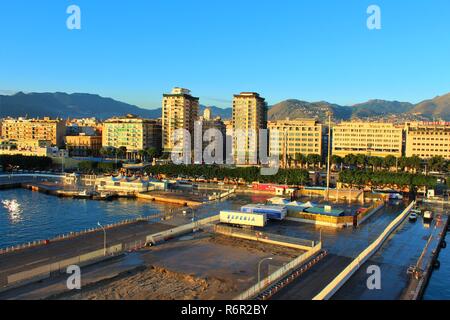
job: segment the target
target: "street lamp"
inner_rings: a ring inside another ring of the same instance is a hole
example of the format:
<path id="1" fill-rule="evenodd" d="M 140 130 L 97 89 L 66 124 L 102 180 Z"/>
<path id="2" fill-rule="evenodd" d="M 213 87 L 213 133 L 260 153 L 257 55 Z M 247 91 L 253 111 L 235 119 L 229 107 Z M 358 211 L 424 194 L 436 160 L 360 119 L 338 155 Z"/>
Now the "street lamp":
<path id="1" fill-rule="evenodd" d="M 99 221 L 98 223 L 98 227 L 99 225 L 102 229 L 104 233 L 104 256 L 108 255 L 107 254 L 106 245 L 106 230 L 100 223 Z"/>
<path id="2" fill-rule="evenodd" d="M 258 266 L 258 283 L 259 287 L 261 287 L 260 280 L 261 282 L 260 270 L 262 262 L 264 262 L 266 260 L 273 260 L 273 257 L 266 257 L 268 258 L 263 258 L 263 259 L 259 261 Z"/>

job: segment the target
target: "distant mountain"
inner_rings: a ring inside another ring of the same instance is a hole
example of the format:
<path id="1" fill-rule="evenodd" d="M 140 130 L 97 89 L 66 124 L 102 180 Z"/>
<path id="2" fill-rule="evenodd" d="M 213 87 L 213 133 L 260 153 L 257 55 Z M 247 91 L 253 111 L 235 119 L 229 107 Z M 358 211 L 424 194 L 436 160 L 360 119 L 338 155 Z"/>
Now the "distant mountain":
<path id="1" fill-rule="evenodd" d="M 409 112 L 410 110 L 414 108 L 413 104 L 406 102 L 391 101 L 381 100 L 376 99 L 374 100 L 370 100 L 366 102 L 358 104 L 352 106 L 352 118 L 366 118 L 394 114 Z"/>
<path id="2" fill-rule="evenodd" d="M 19 93 L 0 95 L 0 118 L 9 116 L 14 117 L 24 116 L 33 117 L 41 117 L 45 116 L 67 118 L 94 117 L 102 119 L 129 114 L 134 114 L 146 118 L 161 118 L 161 108 L 151 109 L 146 109 L 108 98 L 93 94 L 79 93 L 70 94 L 58 92 L 54 93 Z M 450 93 L 430 100 L 426 100 L 415 105 L 407 102 L 379 100 L 372 100 L 351 106 L 344 106 L 323 101 L 315 102 L 310 102 L 294 99 L 285 100 L 269 107 L 268 120 L 306 118 L 315 118 L 325 121 L 327 112 L 330 111 L 333 115 L 334 120 L 346 120 L 354 118 L 369 119 L 391 118 L 400 119 L 411 119 L 430 120 L 434 119 L 450 121 Z M 210 106 L 213 117 L 219 116 L 223 119 L 231 119 L 233 109 Z M 206 106 L 200 105 L 199 113 L 202 114 Z"/>
<path id="3" fill-rule="evenodd" d="M 268 113 L 268 119 L 273 120 L 284 119 L 288 118 L 292 119 L 303 118 L 316 118 L 324 121 L 327 117 L 327 112 L 331 112 L 334 119 L 350 119 L 352 112 L 351 107 L 341 106 L 336 104 L 332 104 L 324 101 L 316 102 L 312 103 L 294 99 L 289 99 L 276 104 L 270 107 Z"/>
<path id="4" fill-rule="evenodd" d="M 24 116 L 35 117 L 43 117 L 45 116 L 67 118 L 82 117 L 95 117 L 101 119 L 128 114 L 133 114 L 147 118 L 155 118 L 160 117 L 162 111 L 145 109 L 132 105 L 96 95 L 92 94 L 80 93 L 69 94 L 60 92 L 54 93 L 27 93 L 20 92 L 13 95 L 0 95 L 0 117 L 5 117 L 9 116 L 14 117 Z"/>
<path id="5" fill-rule="evenodd" d="M 441 119 L 446 121 L 450 121 L 450 93 L 442 96 L 438 96 L 433 99 L 424 101 L 414 106 L 415 107 L 409 112 L 423 115 L 431 119 L 437 119 L 435 120 Z"/>
<path id="6" fill-rule="evenodd" d="M 95 117 L 100 119 L 104 119 L 116 116 L 121 116 L 127 114 L 134 114 L 146 118 L 160 118 L 162 113 L 162 108 L 150 109 L 146 109 L 112 99 L 93 94 L 77 93 L 71 94 L 56 92 L 58 93 L 27 93 L 20 92 L 12 95 L 0 95 L 0 118 L 9 116 L 14 117 L 24 116 L 33 117 L 41 117 L 48 116 L 53 117 L 68 118 Z M 219 116 L 225 119 L 231 118 L 232 111 L 231 108 L 225 109 L 211 106 L 212 116 Z M 202 114 L 205 107 L 201 105 L 199 110 Z"/>

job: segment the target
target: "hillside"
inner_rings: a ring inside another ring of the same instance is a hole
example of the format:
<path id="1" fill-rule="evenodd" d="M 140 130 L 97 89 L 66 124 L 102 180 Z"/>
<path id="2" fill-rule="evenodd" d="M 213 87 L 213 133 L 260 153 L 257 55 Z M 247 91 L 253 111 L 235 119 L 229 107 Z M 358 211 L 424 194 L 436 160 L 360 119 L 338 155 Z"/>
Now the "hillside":
<path id="1" fill-rule="evenodd" d="M 114 116 L 119 116 L 127 114 L 134 114 L 146 118 L 161 118 L 162 108 L 150 109 L 146 109 L 112 99 L 93 94 L 77 93 L 71 94 L 56 92 L 58 93 L 31 93 L 27 94 L 20 92 L 13 95 L 0 95 L 0 118 L 9 116 L 14 117 L 24 116 L 33 117 L 42 117 L 46 116 L 55 117 L 68 118 L 95 117 L 101 119 L 105 119 Z M 223 118 L 231 118 L 231 109 L 223 109 L 213 106 L 211 108 L 213 116 L 220 116 Z M 200 106 L 200 112 L 203 114 L 204 106 Z"/>
<path id="2" fill-rule="evenodd" d="M 446 121 L 450 121 L 450 93 L 442 96 L 438 96 L 433 99 L 423 101 L 415 106 L 409 113 L 416 113 L 421 114 L 426 116 L 430 119 L 441 119 Z"/>
<path id="3" fill-rule="evenodd" d="M 302 118 L 317 118 L 322 120 L 326 120 L 326 115 L 328 111 L 332 112 L 334 119 L 349 119 L 351 116 L 351 108 L 337 105 L 322 101 L 312 103 L 294 99 L 289 99 L 276 104 L 270 107 L 268 114 L 268 119 L 273 120 L 289 118 L 291 119 Z"/>
<path id="4" fill-rule="evenodd" d="M 413 104 L 406 102 L 391 101 L 381 100 L 376 99 L 374 100 L 370 100 L 366 102 L 358 104 L 352 106 L 352 118 L 365 118 L 372 117 L 409 112 L 414 106 Z"/>

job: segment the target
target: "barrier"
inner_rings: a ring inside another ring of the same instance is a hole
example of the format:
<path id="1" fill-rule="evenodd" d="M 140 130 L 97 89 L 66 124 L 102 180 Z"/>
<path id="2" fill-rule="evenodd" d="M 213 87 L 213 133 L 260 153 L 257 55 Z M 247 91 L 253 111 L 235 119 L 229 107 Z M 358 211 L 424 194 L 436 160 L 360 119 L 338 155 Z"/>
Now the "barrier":
<path id="1" fill-rule="evenodd" d="M 315 245 L 314 241 L 275 234 L 267 233 L 258 231 L 250 230 L 228 226 L 220 225 L 216 225 L 214 229 L 215 232 L 218 233 L 233 237 L 256 241 L 298 249 L 308 251 Z"/>
<path id="2" fill-rule="evenodd" d="M 184 225 L 167 230 L 154 234 L 148 235 L 146 238 L 146 243 L 150 243 L 155 244 L 161 241 L 163 241 L 179 235 L 192 232 L 195 229 L 201 226 L 207 225 L 211 223 L 216 222 L 220 220 L 220 215 L 215 215 L 210 217 L 195 221 L 189 224 Z"/>
<path id="3" fill-rule="evenodd" d="M 318 294 L 312 300 L 325 300 L 331 298 L 360 267 L 363 264 L 379 249 L 388 237 L 399 225 L 407 216 L 412 207 L 415 205 L 415 201 L 412 201 L 408 207 L 396 218 L 390 223 L 379 237 L 355 258 L 349 265 Z"/>
<path id="4" fill-rule="evenodd" d="M 94 251 L 81 255 L 45 265 L 37 267 L 33 269 L 13 274 L 7 276 L 7 285 L 9 286 L 13 284 L 25 281 L 36 277 L 43 278 L 48 278 L 52 273 L 57 272 L 65 272 L 67 267 L 71 265 L 77 265 L 93 260 L 97 258 L 104 257 L 104 249 L 100 249 L 95 251 Z M 122 251 L 122 244 L 121 244 L 107 248 L 106 256 L 110 256 L 116 254 Z"/>
<path id="5" fill-rule="evenodd" d="M 279 280 L 286 275 L 294 270 L 300 265 L 304 263 L 319 252 L 322 248 L 322 244 L 320 242 L 311 249 L 311 250 L 306 252 L 285 265 L 280 268 L 265 278 L 236 297 L 235 296 L 234 300 L 246 300 L 256 296 L 261 293 L 263 289 L 264 289 L 273 283 Z"/>

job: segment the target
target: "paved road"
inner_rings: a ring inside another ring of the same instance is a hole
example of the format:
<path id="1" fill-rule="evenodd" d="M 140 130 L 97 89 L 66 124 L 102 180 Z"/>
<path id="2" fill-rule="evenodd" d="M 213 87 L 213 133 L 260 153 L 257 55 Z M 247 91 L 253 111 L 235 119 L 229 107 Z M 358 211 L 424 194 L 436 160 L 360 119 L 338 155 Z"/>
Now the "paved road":
<path id="1" fill-rule="evenodd" d="M 73 257 L 103 248 L 103 231 L 97 231 L 74 238 L 48 243 L 49 244 L 0 255 L 0 287 L 5 285 L 7 276 L 19 272 L 32 269 L 50 263 Z M 134 243 L 141 241 L 144 242 L 147 235 L 172 228 L 173 226 L 169 224 L 142 221 L 127 225 L 121 226 L 107 230 L 107 246 L 122 244 L 127 247 L 132 247 Z"/>
<path id="2" fill-rule="evenodd" d="M 405 207 L 404 203 L 395 205 L 391 203 L 387 205 L 370 218 L 363 224 L 357 228 L 336 229 L 332 228 L 322 228 L 322 237 L 324 249 L 328 250 L 329 254 L 328 256 L 273 297 L 275 299 L 302 299 L 307 300 L 311 299 L 325 287 L 332 280 L 361 252 L 380 235 L 387 225 L 401 213 Z M 312 225 L 299 223 L 295 226 L 283 222 L 269 226 L 270 232 L 280 232 L 292 236 L 309 239 L 319 239 L 319 229 Z"/>
<path id="3" fill-rule="evenodd" d="M 410 279 L 406 272 L 409 266 L 416 264 L 431 234 L 437 234 L 436 224 L 435 220 L 429 225 L 423 223 L 422 216 L 415 222 L 411 222 L 407 219 L 402 223 L 383 245 L 347 282 L 333 297 L 333 299 L 340 300 L 348 299 L 355 300 L 394 300 L 399 299 L 404 295 Z M 368 278 L 367 268 L 372 265 L 376 265 L 380 267 L 381 275 L 381 290 L 369 290 L 366 283 Z M 430 243 L 430 249 L 426 251 L 425 259 L 430 257 L 432 249 L 436 247 L 436 243 Z"/>
<path id="4" fill-rule="evenodd" d="M 285 288 L 272 297 L 273 300 L 310 300 L 315 296 L 339 274 L 352 260 L 351 258 L 330 254 L 302 275 L 296 281 Z"/>

